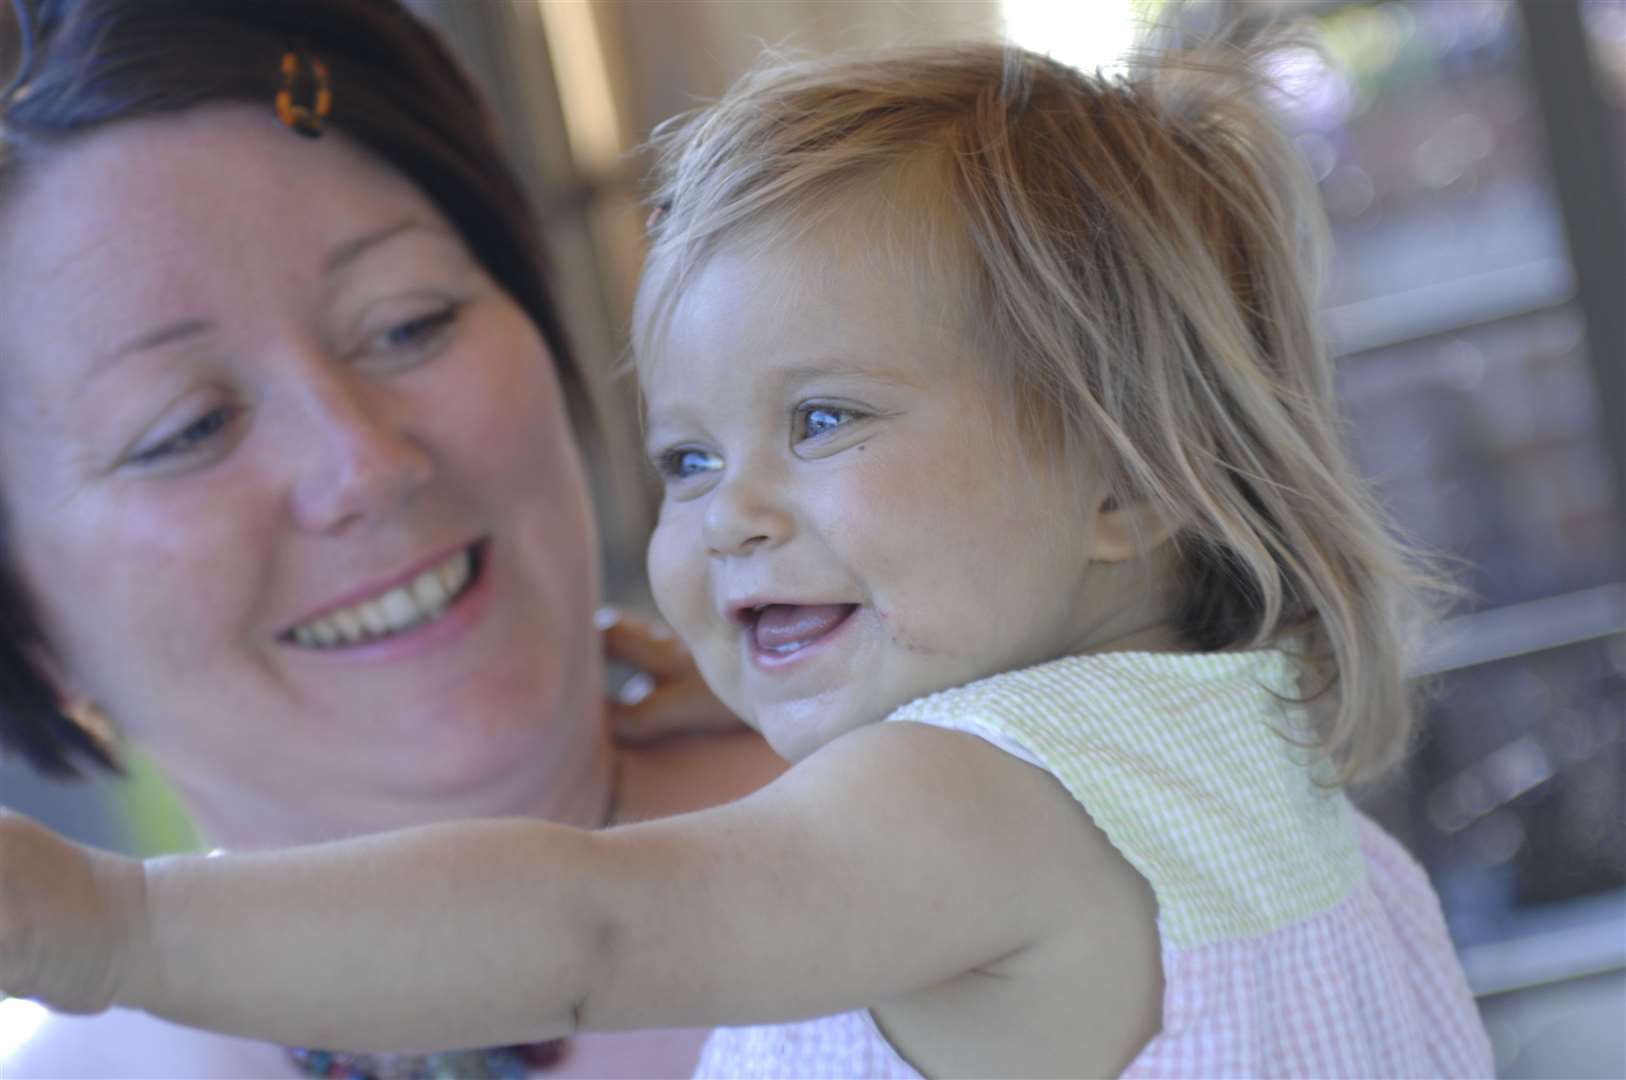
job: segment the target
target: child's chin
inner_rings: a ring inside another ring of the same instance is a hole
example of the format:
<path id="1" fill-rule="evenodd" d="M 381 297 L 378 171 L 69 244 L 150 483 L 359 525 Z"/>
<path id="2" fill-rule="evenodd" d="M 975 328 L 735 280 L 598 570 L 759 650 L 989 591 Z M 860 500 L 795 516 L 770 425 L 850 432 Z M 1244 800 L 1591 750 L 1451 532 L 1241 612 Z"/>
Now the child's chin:
<path id="1" fill-rule="evenodd" d="M 790 764 L 796 764 L 817 748 L 804 737 L 796 733 L 788 733 L 760 727 L 756 729 L 763 734 L 770 747 L 782 758 Z"/>
<path id="2" fill-rule="evenodd" d="M 778 714 L 779 710 L 771 707 L 756 710 L 746 715 L 745 723 L 762 735 L 769 745 L 780 757 L 793 764 L 801 760 L 817 748 L 817 742 L 811 738 L 806 725 Z"/>
<path id="3" fill-rule="evenodd" d="M 841 717 L 839 708 L 827 702 L 822 710 L 814 701 L 801 703 L 795 708 L 762 709 L 746 722 L 764 736 L 772 749 L 788 762 L 794 764 L 809 756 L 828 743 L 855 728 L 866 725 L 870 718 Z"/>

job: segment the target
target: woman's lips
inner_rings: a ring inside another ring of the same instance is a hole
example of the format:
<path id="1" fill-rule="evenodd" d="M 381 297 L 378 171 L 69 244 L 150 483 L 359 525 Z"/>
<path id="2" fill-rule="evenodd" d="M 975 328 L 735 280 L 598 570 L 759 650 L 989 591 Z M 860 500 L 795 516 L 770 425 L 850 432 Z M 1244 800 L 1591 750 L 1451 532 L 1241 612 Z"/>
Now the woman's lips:
<path id="1" fill-rule="evenodd" d="M 286 643 L 317 652 L 350 654 L 393 651 L 376 647 L 407 643 L 451 616 L 455 616 L 482 591 L 486 542 L 480 541 L 393 587 L 346 608 L 332 609 L 325 616 L 305 622 L 279 636 Z"/>
<path id="2" fill-rule="evenodd" d="M 789 662 L 809 647 L 825 640 L 842 627 L 857 609 L 857 604 L 828 604 L 804 605 L 775 603 L 758 608 L 747 630 L 754 656 L 760 662 L 770 664 Z"/>

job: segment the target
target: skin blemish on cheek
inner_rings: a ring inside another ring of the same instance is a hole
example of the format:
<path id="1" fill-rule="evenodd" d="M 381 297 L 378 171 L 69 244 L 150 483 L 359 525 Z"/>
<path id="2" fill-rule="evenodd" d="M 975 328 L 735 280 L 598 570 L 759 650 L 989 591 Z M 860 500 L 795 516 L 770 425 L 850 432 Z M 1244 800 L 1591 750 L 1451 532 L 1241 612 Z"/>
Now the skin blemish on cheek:
<path id="1" fill-rule="evenodd" d="M 874 609 L 876 617 L 880 623 L 889 641 L 898 648 L 906 652 L 917 655 L 931 654 L 932 650 L 925 646 L 904 637 L 893 622 L 890 614 L 879 609 Z"/>

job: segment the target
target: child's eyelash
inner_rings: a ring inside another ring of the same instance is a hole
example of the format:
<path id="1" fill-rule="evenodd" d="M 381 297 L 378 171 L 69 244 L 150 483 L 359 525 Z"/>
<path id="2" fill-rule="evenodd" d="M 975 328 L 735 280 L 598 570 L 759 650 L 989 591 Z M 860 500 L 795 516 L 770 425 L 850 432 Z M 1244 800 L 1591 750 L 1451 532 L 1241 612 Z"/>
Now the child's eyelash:
<path id="1" fill-rule="evenodd" d="M 808 404 L 798 407 L 795 416 L 794 434 L 799 439 L 817 438 L 867 415 L 860 410 L 845 406 L 830 404 Z"/>
<path id="2" fill-rule="evenodd" d="M 721 468 L 721 457 L 713 452 L 690 446 L 672 448 L 652 455 L 651 462 L 656 471 L 665 480 L 680 480 L 689 478 L 700 473 L 716 471 Z"/>

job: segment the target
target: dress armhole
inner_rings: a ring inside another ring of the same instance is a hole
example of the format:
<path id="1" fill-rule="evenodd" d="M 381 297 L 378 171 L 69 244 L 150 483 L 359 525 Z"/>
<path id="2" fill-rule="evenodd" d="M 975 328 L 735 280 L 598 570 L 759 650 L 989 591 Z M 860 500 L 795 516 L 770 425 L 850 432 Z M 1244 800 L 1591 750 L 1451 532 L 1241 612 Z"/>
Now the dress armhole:
<path id="1" fill-rule="evenodd" d="M 982 722 L 971 716 L 954 716 L 923 719 L 918 717 L 896 718 L 898 722 L 913 722 L 944 729 L 958 731 L 978 737 L 1004 752 L 1032 766 L 1049 771 L 1039 758 L 1020 742 L 1008 734 Z"/>

